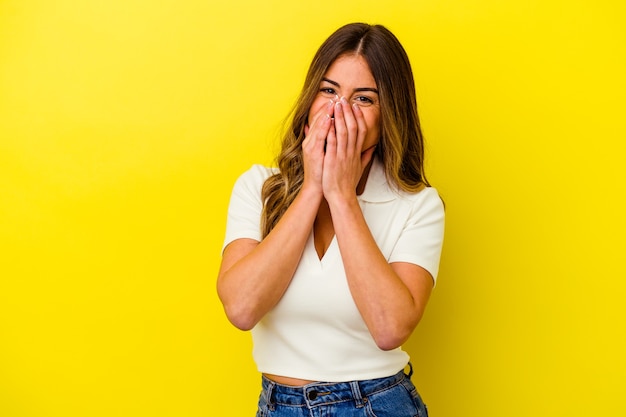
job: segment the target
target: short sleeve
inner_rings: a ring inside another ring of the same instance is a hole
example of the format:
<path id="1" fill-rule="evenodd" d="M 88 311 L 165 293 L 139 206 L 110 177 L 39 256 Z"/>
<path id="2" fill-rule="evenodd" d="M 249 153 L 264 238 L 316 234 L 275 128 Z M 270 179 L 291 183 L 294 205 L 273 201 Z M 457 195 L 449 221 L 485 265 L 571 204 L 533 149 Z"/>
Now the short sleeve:
<path id="1" fill-rule="evenodd" d="M 434 188 L 429 187 L 414 195 L 410 215 L 394 248 L 389 259 L 390 262 L 407 262 L 421 266 L 431 274 L 435 283 L 437 278 L 443 242 L 445 217 L 443 202 Z"/>
<path id="2" fill-rule="evenodd" d="M 258 165 L 254 165 L 240 176 L 235 183 L 232 191 L 228 209 L 225 239 L 222 248 L 222 250 L 230 243 L 236 239 L 245 238 L 253 239 L 258 241 L 262 241 L 261 222 L 261 216 L 263 208 L 263 203 L 261 195 L 262 186 L 267 178 L 274 173 L 272 169 Z"/>

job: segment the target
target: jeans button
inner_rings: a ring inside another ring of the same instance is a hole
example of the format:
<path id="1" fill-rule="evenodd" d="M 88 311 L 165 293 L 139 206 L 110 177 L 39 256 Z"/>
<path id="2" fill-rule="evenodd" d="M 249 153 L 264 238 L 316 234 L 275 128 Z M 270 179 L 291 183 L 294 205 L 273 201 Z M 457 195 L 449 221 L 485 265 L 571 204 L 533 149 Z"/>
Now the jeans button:
<path id="1" fill-rule="evenodd" d="M 316 399 L 318 395 L 318 392 L 314 390 L 313 391 L 309 391 L 307 394 L 308 399 L 312 401 Z"/>

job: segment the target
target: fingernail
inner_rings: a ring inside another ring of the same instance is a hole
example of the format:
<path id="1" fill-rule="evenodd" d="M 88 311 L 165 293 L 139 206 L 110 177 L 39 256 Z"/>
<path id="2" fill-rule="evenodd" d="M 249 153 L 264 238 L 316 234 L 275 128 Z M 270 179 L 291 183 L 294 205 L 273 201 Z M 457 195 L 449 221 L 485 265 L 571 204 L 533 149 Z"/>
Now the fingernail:
<path id="1" fill-rule="evenodd" d="M 342 107 L 340 102 L 337 102 L 335 105 L 335 111 L 342 111 Z"/>
<path id="2" fill-rule="evenodd" d="M 343 96 L 341 98 L 341 102 L 343 103 L 347 103 L 347 99 Z"/>

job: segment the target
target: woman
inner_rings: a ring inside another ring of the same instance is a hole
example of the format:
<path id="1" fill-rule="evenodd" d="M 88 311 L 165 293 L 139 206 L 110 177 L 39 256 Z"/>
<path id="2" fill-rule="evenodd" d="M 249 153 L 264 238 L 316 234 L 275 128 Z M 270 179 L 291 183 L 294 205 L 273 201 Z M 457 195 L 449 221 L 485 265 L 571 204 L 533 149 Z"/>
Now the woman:
<path id="1" fill-rule="evenodd" d="M 228 318 L 238 329 L 252 330 L 255 360 L 264 380 L 257 416 L 427 416 L 426 409 L 405 370 L 410 357 L 399 347 L 406 341 L 420 320 L 436 278 L 443 237 L 444 209 L 438 194 L 428 183 L 423 173 L 423 143 L 418 119 L 413 78 L 408 57 L 395 36 L 383 26 L 355 23 L 340 28 L 325 41 L 315 55 L 291 119 L 275 169 L 254 166 L 238 179 L 231 198 L 223 258 L 216 287 Z"/>

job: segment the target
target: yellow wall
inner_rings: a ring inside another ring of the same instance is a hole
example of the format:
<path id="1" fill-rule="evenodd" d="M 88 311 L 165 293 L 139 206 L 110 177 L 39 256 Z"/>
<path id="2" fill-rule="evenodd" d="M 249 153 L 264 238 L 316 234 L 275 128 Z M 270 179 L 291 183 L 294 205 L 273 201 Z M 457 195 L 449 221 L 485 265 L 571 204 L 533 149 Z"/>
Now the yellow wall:
<path id="1" fill-rule="evenodd" d="M 386 2 L 378 0 L 308 2 L 93 0 L 0 0 L 0 415 L 4 417 L 145 416 L 252 416 L 260 383 L 250 356 L 250 335 L 233 330 L 224 318 L 214 290 L 228 197 L 234 179 L 253 162 L 270 163 L 275 148 L 274 137 L 301 85 L 308 63 L 319 43 L 338 26 L 356 20 L 384 23 L 402 40 L 413 62 L 428 150 L 430 178 L 447 201 L 448 224 L 440 280 L 424 320 L 407 346 L 417 370 L 414 379 L 435 417 L 477 416 L 488 417 L 598 415 L 622 415 L 626 375 L 624 222 L 625 139 L 626 12 L 622 0 L 570 1 L 433 0 Z"/>

